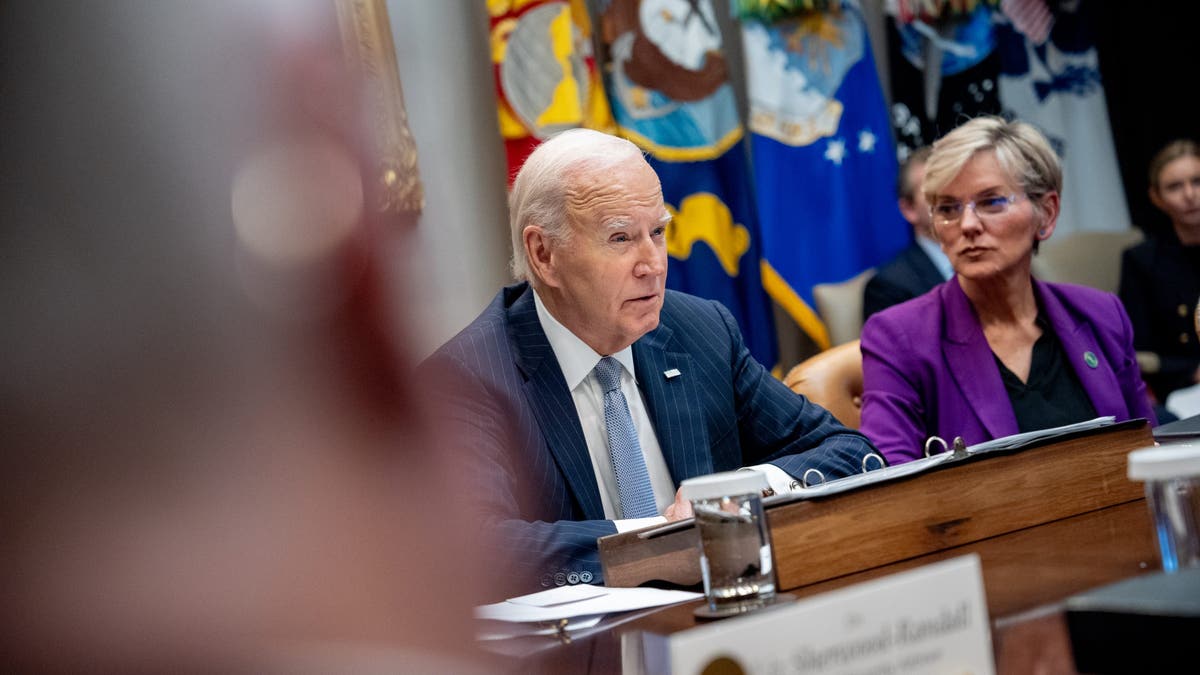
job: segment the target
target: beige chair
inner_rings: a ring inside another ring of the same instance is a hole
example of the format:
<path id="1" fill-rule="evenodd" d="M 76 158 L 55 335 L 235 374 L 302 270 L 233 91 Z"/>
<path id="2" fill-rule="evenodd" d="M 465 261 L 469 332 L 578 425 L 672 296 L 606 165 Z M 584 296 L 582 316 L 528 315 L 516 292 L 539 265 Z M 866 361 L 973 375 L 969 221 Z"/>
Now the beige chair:
<path id="1" fill-rule="evenodd" d="M 1118 290 L 1122 251 L 1142 241 L 1143 235 L 1140 229 L 1132 228 L 1121 232 L 1076 232 L 1054 237 L 1042 243 L 1033 261 L 1033 275 L 1042 281 L 1072 283 L 1088 286 L 1114 293 Z"/>
<path id="2" fill-rule="evenodd" d="M 1142 241 L 1144 236 L 1140 229 L 1132 228 L 1122 232 L 1098 232 L 1084 231 L 1055 236 L 1041 244 L 1038 254 L 1033 259 L 1032 271 L 1035 277 L 1043 281 L 1079 284 L 1114 293 L 1118 290 L 1120 279 L 1121 258 L 1124 250 Z M 1142 374 L 1156 373 L 1159 368 L 1159 356 L 1151 352 L 1138 352 L 1137 357 Z"/>
<path id="3" fill-rule="evenodd" d="M 862 326 L 863 295 L 866 284 L 875 273 L 875 268 L 870 268 L 843 282 L 835 283 L 817 284 L 812 288 L 818 314 L 826 326 L 829 333 L 831 346 L 841 345 L 860 338 Z"/>
<path id="4" fill-rule="evenodd" d="M 845 426 L 856 429 L 860 426 L 863 388 L 862 358 L 858 339 L 832 348 L 811 357 L 792 368 L 782 381 L 793 390 L 826 409 Z"/>

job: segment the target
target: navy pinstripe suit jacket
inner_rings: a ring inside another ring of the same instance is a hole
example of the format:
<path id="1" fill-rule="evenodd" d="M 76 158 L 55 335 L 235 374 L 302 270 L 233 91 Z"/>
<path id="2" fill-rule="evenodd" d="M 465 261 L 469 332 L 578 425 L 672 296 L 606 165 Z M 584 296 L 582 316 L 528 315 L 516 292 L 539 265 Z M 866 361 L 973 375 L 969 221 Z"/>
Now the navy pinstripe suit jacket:
<path id="1" fill-rule="evenodd" d="M 476 320 L 432 355 L 422 367 L 433 368 L 443 397 L 440 404 L 468 480 L 479 522 L 502 543 L 514 564 L 508 590 L 527 591 L 565 581 L 602 581 L 596 538 L 615 533 L 615 525 L 604 517 L 598 486 L 572 397 L 537 316 L 532 292 L 526 282 L 504 288 Z M 828 412 L 787 388 L 751 356 L 731 314 L 719 303 L 667 290 L 659 326 L 633 344 L 635 369 L 664 457 L 676 486 L 687 478 L 769 461 L 797 478 L 813 466 L 832 479 L 861 471 L 861 458 L 873 449 L 866 437 L 839 424 Z M 667 380 L 662 373 L 677 368 L 682 375 Z"/>

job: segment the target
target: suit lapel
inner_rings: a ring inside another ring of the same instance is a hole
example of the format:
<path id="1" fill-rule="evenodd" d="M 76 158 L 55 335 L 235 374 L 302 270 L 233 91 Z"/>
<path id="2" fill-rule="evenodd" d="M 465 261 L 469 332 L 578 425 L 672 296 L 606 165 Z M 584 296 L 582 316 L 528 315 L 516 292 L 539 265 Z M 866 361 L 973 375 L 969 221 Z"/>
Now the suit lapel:
<path id="1" fill-rule="evenodd" d="M 1015 416 L 992 352 L 971 306 L 955 277 L 940 288 L 945 298 L 946 313 L 945 322 L 946 338 L 943 342 L 943 353 L 950 371 L 968 405 L 990 435 L 997 438 L 1014 434 L 1019 430 Z M 966 439 L 969 444 L 983 439 Z M 956 422 L 950 421 L 952 427 Z"/>
<path id="2" fill-rule="evenodd" d="M 1110 363 L 1100 345 L 1090 324 L 1075 319 L 1062 303 L 1057 295 L 1046 285 L 1035 281 L 1035 289 L 1046 315 L 1056 334 L 1067 359 L 1089 397 L 1098 415 L 1123 417 L 1128 414 L 1115 373 L 1119 364 Z"/>
<path id="3" fill-rule="evenodd" d="M 548 447 L 569 485 L 583 512 L 584 519 L 601 520 L 605 518 L 593 467 L 573 400 L 552 349 L 538 320 L 532 290 L 527 289 L 507 311 L 509 338 L 517 355 L 517 364 L 525 377 L 524 393 Z"/>
<path id="4" fill-rule="evenodd" d="M 634 343 L 633 352 L 639 387 L 646 400 L 647 410 L 666 463 L 676 485 L 686 478 L 713 473 L 712 458 L 708 451 L 707 427 L 702 417 L 697 388 L 700 384 L 700 373 L 695 370 L 691 355 L 682 351 L 673 351 L 672 328 L 661 326 Z M 677 375 L 667 376 L 672 371 L 678 371 Z"/>
<path id="5" fill-rule="evenodd" d="M 914 243 L 913 266 L 922 288 L 931 288 L 944 282 L 945 279 L 927 253 L 921 248 L 920 244 Z"/>

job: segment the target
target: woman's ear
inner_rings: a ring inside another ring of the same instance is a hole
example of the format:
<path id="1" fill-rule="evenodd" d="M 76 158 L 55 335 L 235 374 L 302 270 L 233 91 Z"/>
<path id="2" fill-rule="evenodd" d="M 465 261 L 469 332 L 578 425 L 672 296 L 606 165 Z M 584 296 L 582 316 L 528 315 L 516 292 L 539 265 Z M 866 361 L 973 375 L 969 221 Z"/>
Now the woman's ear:
<path id="1" fill-rule="evenodd" d="M 1061 199 L 1059 193 L 1051 191 L 1037 198 L 1037 209 L 1041 216 L 1042 220 L 1035 233 L 1037 241 L 1043 241 L 1051 237 L 1056 227 L 1061 205 Z"/>

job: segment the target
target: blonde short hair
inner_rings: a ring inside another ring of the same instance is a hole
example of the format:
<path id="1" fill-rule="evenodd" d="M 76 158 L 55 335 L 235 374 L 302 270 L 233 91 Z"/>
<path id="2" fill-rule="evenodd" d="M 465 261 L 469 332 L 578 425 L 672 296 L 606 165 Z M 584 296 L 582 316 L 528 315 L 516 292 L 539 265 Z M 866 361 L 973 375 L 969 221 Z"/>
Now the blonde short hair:
<path id="1" fill-rule="evenodd" d="M 956 178 L 968 161 L 979 152 L 992 151 L 1000 165 L 1031 199 L 1036 206 L 1038 197 L 1051 192 L 1062 193 L 1062 167 L 1059 158 L 1044 135 L 1032 125 L 1019 121 L 1008 121 L 998 116 L 983 116 L 968 121 L 934 143 L 932 152 L 926 164 L 923 191 L 928 202 L 932 205 L 941 191 Z"/>

